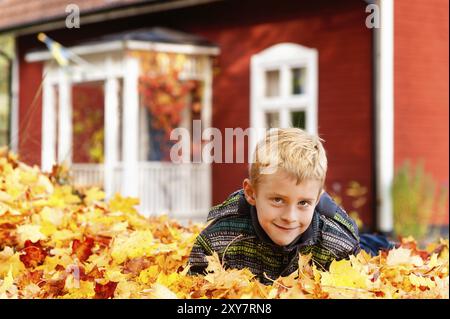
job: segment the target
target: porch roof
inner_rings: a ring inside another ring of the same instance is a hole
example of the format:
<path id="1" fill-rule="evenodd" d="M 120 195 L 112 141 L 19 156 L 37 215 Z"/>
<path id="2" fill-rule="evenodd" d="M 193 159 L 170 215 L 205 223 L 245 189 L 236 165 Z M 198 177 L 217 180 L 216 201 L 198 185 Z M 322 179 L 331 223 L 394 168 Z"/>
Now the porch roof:
<path id="1" fill-rule="evenodd" d="M 187 44 L 210 47 L 215 47 L 216 45 L 205 38 L 197 35 L 184 32 L 163 27 L 153 27 L 151 28 L 143 28 L 121 32 L 119 33 L 111 34 L 91 39 L 85 42 L 85 44 L 97 42 L 97 43 L 122 40 L 123 41 L 128 40 L 143 41 L 178 44 Z"/>
<path id="2" fill-rule="evenodd" d="M 67 48 L 77 55 L 82 55 L 93 54 L 117 51 L 123 51 L 127 49 L 134 50 L 143 50 L 167 52 L 172 52 L 188 54 L 211 55 L 217 55 L 221 52 L 216 45 L 203 37 L 196 35 L 162 27 L 153 27 L 126 31 L 94 38 L 87 39 L 78 45 Z M 26 54 L 25 59 L 28 62 L 44 61 L 52 59 L 52 54 L 46 49 L 42 50 L 32 51 Z"/>

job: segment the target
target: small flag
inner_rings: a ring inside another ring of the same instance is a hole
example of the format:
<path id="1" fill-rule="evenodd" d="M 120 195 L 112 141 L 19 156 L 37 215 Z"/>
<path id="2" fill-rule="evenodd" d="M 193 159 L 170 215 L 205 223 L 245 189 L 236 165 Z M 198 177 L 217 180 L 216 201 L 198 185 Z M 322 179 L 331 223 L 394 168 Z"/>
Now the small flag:
<path id="1" fill-rule="evenodd" d="M 48 48 L 53 56 L 61 66 L 67 66 L 69 62 L 69 53 L 62 45 L 48 37 L 47 35 L 43 33 L 39 33 L 38 38 L 41 42 L 45 43 Z"/>

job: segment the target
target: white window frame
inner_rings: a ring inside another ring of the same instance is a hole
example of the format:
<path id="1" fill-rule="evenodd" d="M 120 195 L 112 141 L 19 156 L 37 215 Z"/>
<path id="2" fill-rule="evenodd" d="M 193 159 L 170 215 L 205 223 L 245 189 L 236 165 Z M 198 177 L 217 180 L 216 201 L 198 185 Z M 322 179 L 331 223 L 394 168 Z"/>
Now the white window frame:
<path id="1" fill-rule="evenodd" d="M 280 128 L 290 127 L 290 112 L 295 111 L 305 111 L 306 118 L 305 129 L 312 134 L 317 134 L 318 126 L 318 52 L 316 49 L 310 48 L 293 43 L 281 43 L 270 47 L 251 57 L 251 91 L 250 122 L 252 128 L 250 138 L 250 152 L 252 152 L 258 140 L 263 137 L 266 128 L 265 113 L 273 111 L 279 112 Z M 279 69 L 280 79 L 279 97 L 265 97 L 265 91 L 266 86 L 265 79 L 265 72 Z M 305 93 L 295 95 L 291 94 L 292 76 L 291 68 L 306 68 Z"/>

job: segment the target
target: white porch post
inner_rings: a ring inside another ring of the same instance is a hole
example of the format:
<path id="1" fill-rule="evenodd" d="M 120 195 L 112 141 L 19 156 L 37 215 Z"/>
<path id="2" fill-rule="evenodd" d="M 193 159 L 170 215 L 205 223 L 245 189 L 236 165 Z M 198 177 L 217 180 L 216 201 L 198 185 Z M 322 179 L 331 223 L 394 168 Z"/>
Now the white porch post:
<path id="1" fill-rule="evenodd" d="M 69 79 L 65 69 L 59 67 L 59 105 L 58 148 L 58 162 L 61 163 L 66 162 L 70 165 L 72 161 L 72 114 L 71 87 Z"/>
<path id="2" fill-rule="evenodd" d="M 17 46 L 17 41 L 14 41 L 14 54 L 12 68 L 12 81 L 11 85 L 12 85 L 11 89 L 12 93 L 11 118 L 11 127 L 10 136 L 11 150 L 17 154 L 19 150 L 18 146 L 19 144 L 19 54 Z"/>
<path id="3" fill-rule="evenodd" d="M 375 29 L 376 94 L 376 159 L 377 207 L 377 224 L 378 230 L 388 233 L 393 230 L 393 209 L 391 189 L 394 176 L 394 71 L 393 67 L 394 59 L 394 1 L 390 0 L 379 0 L 380 10 L 381 14 L 380 18 L 381 24 L 379 29 Z"/>
<path id="4" fill-rule="evenodd" d="M 138 84 L 139 68 L 138 61 L 128 56 L 125 61 L 124 91 L 123 110 L 123 123 L 122 140 L 123 142 L 122 153 L 123 164 L 122 195 L 138 197 L 138 122 L 139 101 L 138 92 Z"/>
<path id="5" fill-rule="evenodd" d="M 51 171 L 52 167 L 56 160 L 55 148 L 56 132 L 56 117 L 55 98 L 55 94 L 53 86 L 49 79 L 44 79 L 43 92 L 43 100 L 42 123 L 42 137 L 41 160 L 41 169 L 46 172 Z"/>
<path id="6" fill-rule="evenodd" d="M 212 67 L 211 58 L 207 56 L 204 57 L 205 61 L 204 66 L 204 81 L 202 110 L 201 114 L 202 126 L 204 128 L 208 128 L 212 125 L 211 121 L 212 115 Z"/>
<path id="7" fill-rule="evenodd" d="M 212 125 L 212 83 L 213 79 L 212 68 L 212 64 L 211 57 L 207 56 L 205 58 L 204 79 L 203 102 L 201 115 L 202 125 L 203 128 L 210 128 Z M 206 175 L 205 188 L 208 193 L 207 196 L 207 202 L 203 204 L 205 204 L 206 211 L 211 207 L 212 203 L 212 165 L 206 163 L 201 165 L 207 165 L 207 171 Z"/>
<path id="8" fill-rule="evenodd" d="M 119 112 L 118 95 L 118 80 L 112 77 L 108 77 L 105 83 L 105 121 L 104 126 L 105 134 L 104 155 L 105 153 L 104 166 L 104 188 L 107 199 L 113 195 L 114 175 L 114 169 L 118 161 L 118 141 L 119 127 L 118 116 Z"/>
<path id="9" fill-rule="evenodd" d="M 308 131 L 314 134 L 318 134 L 318 125 L 319 121 L 318 116 L 318 58 L 318 50 L 314 49 L 310 49 L 311 58 L 308 62 L 307 67 L 308 67 L 308 71 L 307 77 L 309 77 L 307 82 L 309 86 L 311 100 L 309 102 L 311 106 L 308 113 L 309 113 L 306 118 L 306 127 Z"/>

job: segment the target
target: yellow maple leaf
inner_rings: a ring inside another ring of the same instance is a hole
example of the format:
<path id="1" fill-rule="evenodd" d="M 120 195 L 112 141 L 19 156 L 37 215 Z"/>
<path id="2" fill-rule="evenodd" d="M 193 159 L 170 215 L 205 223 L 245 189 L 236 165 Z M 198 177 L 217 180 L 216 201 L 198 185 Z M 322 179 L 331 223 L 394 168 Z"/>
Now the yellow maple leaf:
<path id="1" fill-rule="evenodd" d="M 160 272 L 160 270 L 158 266 L 157 265 L 153 265 L 148 268 L 141 271 L 139 275 L 139 281 L 142 283 L 147 284 L 147 283 L 155 281 L 158 276 Z"/>
<path id="2" fill-rule="evenodd" d="M 90 281 L 86 281 L 73 279 L 73 277 L 72 276 L 68 276 L 66 282 L 66 290 L 69 292 L 63 296 L 63 298 L 68 299 L 80 299 L 91 298 L 95 296 L 95 283 Z"/>
<path id="3" fill-rule="evenodd" d="M 137 298 L 141 298 L 142 297 L 139 293 L 142 289 L 140 285 L 136 282 L 132 281 L 119 281 L 117 285 L 116 289 L 114 293 L 114 298 L 121 299 Z"/>
<path id="4" fill-rule="evenodd" d="M 208 263 L 206 270 L 209 273 L 203 278 L 211 284 L 207 287 L 213 286 L 219 289 L 225 289 L 225 291 L 218 294 L 225 294 L 227 290 L 232 288 L 241 289 L 244 287 L 248 287 L 251 279 L 256 276 L 247 268 L 241 269 L 231 269 L 225 270 L 222 265 L 218 255 L 215 251 L 212 256 L 206 256 Z"/>
<path id="5" fill-rule="evenodd" d="M 39 176 L 37 175 L 38 171 L 33 170 L 32 168 L 27 165 L 25 165 L 21 164 L 17 170 L 19 176 L 18 177 L 19 182 L 26 185 L 35 184 L 38 180 Z"/>
<path id="6" fill-rule="evenodd" d="M 64 213 L 61 210 L 57 209 L 53 209 L 49 207 L 43 207 L 39 214 L 43 222 L 47 222 L 52 224 L 56 226 L 61 226 L 63 222 L 64 217 Z"/>
<path id="7" fill-rule="evenodd" d="M 85 195 L 84 202 L 88 205 L 98 201 L 102 201 L 105 197 L 105 193 L 98 187 L 91 187 L 93 188 L 89 188 L 85 193 L 86 197 Z"/>
<path id="8" fill-rule="evenodd" d="M 71 186 L 67 185 L 63 185 L 63 186 L 56 187 L 47 202 L 47 205 L 51 207 L 56 207 L 63 208 L 67 206 L 68 205 L 77 204 L 81 202 L 80 198 L 76 195 L 73 192 L 73 190 Z"/>
<path id="9" fill-rule="evenodd" d="M 108 280 L 109 281 L 115 282 L 119 282 L 125 280 L 127 280 L 129 276 L 127 274 L 123 274 L 119 268 L 114 268 L 116 269 L 109 267 L 108 267 L 105 273 L 104 278 Z"/>
<path id="10" fill-rule="evenodd" d="M 329 272 L 321 272 L 321 284 L 325 286 L 340 287 L 363 288 L 367 288 L 368 278 L 366 274 L 360 272 L 354 268 L 349 260 L 344 260 L 337 261 L 335 259 L 330 266 Z"/>
<path id="11" fill-rule="evenodd" d="M 63 230 L 58 230 L 53 233 L 50 241 L 50 245 L 57 246 L 62 243 L 68 241 L 81 237 L 80 234 L 78 234 L 71 230 L 67 229 L 61 229 Z"/>
<path id="12" fill-rule="evenodd" d="M 123 197 L 118 193 L 116 193 L 113 198 L 109 201 L 109 207 L 112 212 L 120 212 L 132 214 L 137 213 L 137 210 L 133 207 L 137 205 L 138 205 L 140 201 L 138 198 L 128 197 Z"/>
<path id="13" fill-rule="evenodd" d="M 207 262 L 208 260 L 208 265 L 206 269 L 207 272 L 214 273 L 219 273 L 223 271 L 224 271 L 224 269 L 222 265 L 219 257 L 217 253 L 218 252 L 213 252 L 213 254 L 209 256 L 206 256 Z"/>
<path id="14" fill-rule="evenodd" d="M 22 294 L 21 298 L 28 299 L 40 298 L 41 289 L 37 284 L 31 283 L 27 285 L 22 289 Z"/>
<path id="15" fill-rule="evenodd" d="M 13 199 L 11 195 L 6 192 L 0 190 L 0 203 L 3 202 L 11 202 Z M 6 207 L 5 205 L 5 211 L 6 209 L 7 205 Z M 1 217 L 1 213 L 0 215 Z"/>
<path id="16" fill-rule="evenodd" d="M 165 286 L 159 283 L 155 283 L 149 291 L 150 293 L 147 297 L 154 299 L 178 299 L 177 295 L 175 293 Z"/>
<path id="17" fill-rule="evenodd" d="M 153 235 L 150 231 L 146 230 L 143 231 L 139 230 L 133 232 L 130 234 L 121 235 L 115 238 L 112 248 L 111 253 L 112 257 L 116 263 L 120 264 L 129 258 L 141 257 L 151 253 L 152 249 L 154 246 Z"/>
<path id="18" fill-rule="evenodd" d="M 13 287 L 14 283 L 14 279 L 12 273 L 12 266 L 10 266 L 7 276 L 4 279 L 3 277 L 3 281 L 0 286 L 0 299 L 2 298 L 6 298 L 7 296 L 7 294 L 6 293 Z"/>
<path id="19" fill-rule="evenodd" d="M 47 239 L 47 236 L 41 232 L 41 225 L 36 225 L 33 224 L 29 225 L 21 225 L 17 228 L 17 232 L 19 236 L 20 240 L 22 244 L 27 240 L 29 240 L 34 243 L 35 243 L 40 240 L 44 240 Z"/>
<path id="20" fill-rule="evenodd" d="M 432 269 L 433 268 L 441 264 L 438 260 L 438 257 L 436 253 L 433 253 L 430 258 L 430 259 L 427 264 L 428 268 Z"/>
<path id="21" fill-rule="evenodd" d="M 36 187 L 38 188 L 38 191 L 36 192 L 40 193 L 39 188 L 39 187 L 48 194 L 50 194 L 54 192 L 54 187 L 50 180 L 49 180 L 47 176 L 40 174 L 38 180 Z"/>
<path id="22" fill-rule="evenodd" d="M 158 275 L 156 282 L 162 285 L 169 287 L 175 284 L 182 279 L 179 274 L 175 272 L 168 275 L 165 274 L 161 272 Z"/>
<path id="23" fill-rule="evenodd" d="M 418 287 L 425 287 L 432 288 L 436 287 L 436 283 L 432 280 L 429 278 L 421 276 L 418 276 L 414 274 L 410 274 L 409 277 L 408 277 L 412 285 Z"/>
<path id="24" fill-rule="evenodd" d="M 412 253 L 410 249 L 406 249 L 401 247 L 399 248 L 390 250 L 388 255 L 387 257 L 386 264 L 389 266 L 393 266 L 405 264 L 411 264 L 417 266 L 422 266 L 423 264 L 423 260 L 418 256 L 412 256 L 411 253 Z"/>
<path id="25" fill-rule="evenodd" d="M 46 236 L 50 236 L 56 232 L 57 230 L 56 226 L 54 224 L 47 222 L 43 222 L 40 227 L 40 232 Z"/>
<path id="26" fill-rule="evenodd" d="M 1 252 L 0 253 L 0 277 L 7 276 L 9 270 L 12 269 L 12 273 L 13 277 L 17 277 L 18 276 L 25 271 L 25 267 L 24 265 L 20 260 L 20 253 L 18 252 L 14 252 L 13 248 L 8 247 L 4 247 L 6 248 Z"/>
<path id="27" fill-rule="evenodd" d="M 21 197 L 24 192 L 25 192 L 25 188 L 23 185 L 19 185 L 16 183 L 14 181 L 13 177 L 7 177 L 5 182 L 8 186 L 6 190 L 7 195 L 8 194 L 10 202 L 15 201 L 20 197 Z"/>

